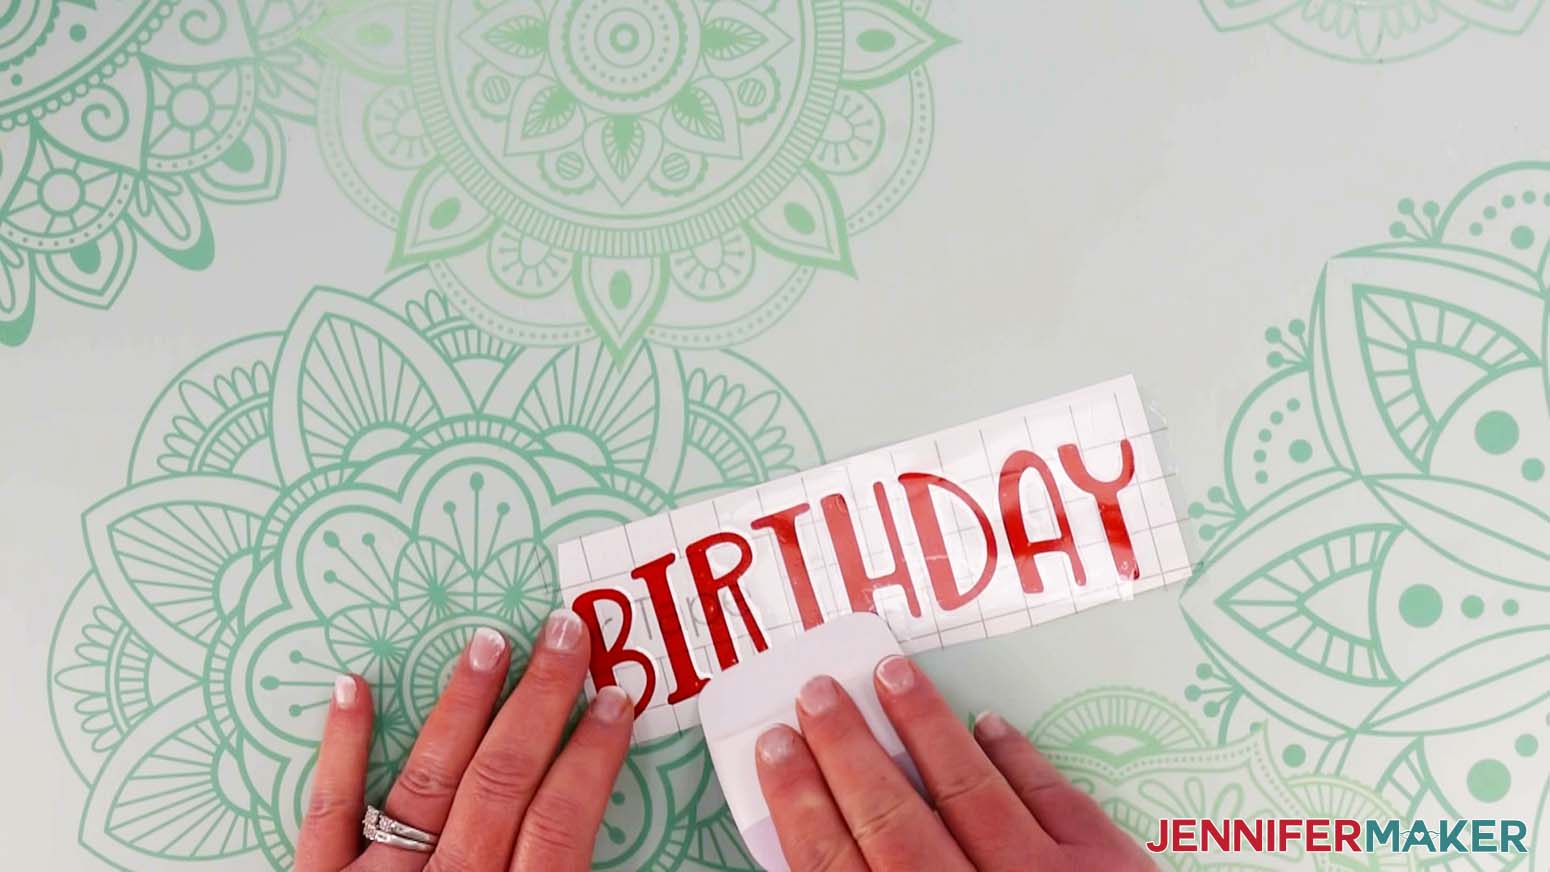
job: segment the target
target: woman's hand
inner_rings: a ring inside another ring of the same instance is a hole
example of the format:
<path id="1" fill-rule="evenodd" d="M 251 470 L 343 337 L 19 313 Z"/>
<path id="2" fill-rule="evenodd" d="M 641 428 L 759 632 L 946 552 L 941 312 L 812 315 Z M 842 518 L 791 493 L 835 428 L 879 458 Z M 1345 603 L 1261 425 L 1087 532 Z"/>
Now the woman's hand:
<path id="1" fill-rule="evenodd" d="M 957 718 L 925 675 L 907 658 L 893 656 L 879 663 L 873 679 L 883 707 L 919 770 L 932 802 L 929 807 L 871 734 L 855 704 L 834 680 L 821 676 L 804 685 L 796 702 L 802 733 L 780 725 L 759 737 L 756 754 L 761 786 L 792 872 L 912 872 L 916 870 L 1106 870 L 1110 872 L 1149 872 L 1156 867 L 1138 845 L 1109 820 L 1093 800 L 1070 784 L 1023 736 L 1000 717 L 989 713 L 976 719 L 973 736 Z"/>
<path id="2" fill-rule="evenodd" d="M 562 735 L 583 684 L 589 653 L 587 631 L 576 614 L 562 610 L 550 615 L 521 681 L 497 714 L 494 710 L 510 664 L 510 643 L 495 630 L 480 629 L 471 640 L 381 809 L 384 816 L 440 837 L 429 853 L 374 842 L 361 851 L 364 786 L 373 728 L 369 687 L 357 676 L 341 676 L 336 683 L 297 854 L 297 872 L 505 872 L 509 870 L 587 870 L 610 792 L 629 746 L 634 707 L 626 692 L 607 687 L 594 700 L 561 750 Z"/>

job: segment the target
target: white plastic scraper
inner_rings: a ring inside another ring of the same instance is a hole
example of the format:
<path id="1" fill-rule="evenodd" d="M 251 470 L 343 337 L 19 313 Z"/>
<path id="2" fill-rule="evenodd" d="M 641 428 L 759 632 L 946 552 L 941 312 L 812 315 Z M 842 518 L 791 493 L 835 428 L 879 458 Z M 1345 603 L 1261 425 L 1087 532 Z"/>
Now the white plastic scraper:
<path id="1" fill-rule="evenodd" d="M 835 618 L 774 649 L 754 655 L 712 679 L 700 695 L 700 715 L 711 758 L 730 811 L 754 859 L 770 872 L 787 872 L 788 868 L 758 781 L 754 744 L 765 730 L 779 723 L 797 728 L 795 699 L 800 687 L 813 677 L 827 674 L 840 683 L 856 703 L 877 740 L 919 790 L 921 783 L 918 772 L 885 714 L 874 689 L 872 671 L 882 659 L 902 653 L 886 623 L 873 613 L 862 612 Z"/>

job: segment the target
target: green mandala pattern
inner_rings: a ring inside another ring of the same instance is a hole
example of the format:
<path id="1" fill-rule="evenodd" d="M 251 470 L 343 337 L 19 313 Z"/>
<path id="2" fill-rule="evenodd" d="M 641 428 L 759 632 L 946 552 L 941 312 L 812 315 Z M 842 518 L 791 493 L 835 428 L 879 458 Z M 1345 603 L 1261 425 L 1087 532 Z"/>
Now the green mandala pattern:
<path id="1" fill-rule="evenodd" d="M 648 342 L 617 358 L 597 340 L 555 348 L 521 347 L 490 336 L 453 311 L 427 271 L 419 268 L 366 299 L 322 288 L 309 294 L 286 332 L 249 336 L 219 347 L 184 370 L 153 404 L 133 451 L 127 487 L 88 510 L 82 520 L 92 564 L 59 619 L 48 671 L 51 705 L 59 740 L 90 790 L 80 827 L 82 845 L 118 869 L 287 869 L 333 675 L 346 669 L 365 675 L 373 684 L 377 718 L 369 787 L 375 797 L 386 791 L 466 639 L 478 625 L 497 624 L 517 641 L 514 675 L 546 613 L 560 603 L 550 546 L 574 536 L 819 463 L 821 451 L 799 407 L 763 369 L 730 352 L 671 350 Z M 615 789 L 596 851 L 597 867 L 626 869 L 752 869 L 720 796 L 701 736 L 687 733 L 634 751 Z"/>
<path id="2" fill-rule="evenodd" d="M 1200 0 L 1216 29 L 1226 32 L 1268 25 L 1293 42 L 1333 59 L 1362 63 L 1380 63 L 1416 57 L 1440 47 L 1473 28 L 1509 35 L 1521 34 L 1533 22 L 1543 0 Z"/>
<path id="3" fill-rule="evenodd" d="M 211 262 L 215 245 L 205 206 L 210 202 L 245 203 L 272 199 L 278 190 L 285 160 L 280 117 L 309 118 L 315 101 L 316 62 L 294 42 L 318 15 L 309 2 L 254 0 L 99 2 L 92 0 L 12 0 L 0 9 L 0 344 L 20 345 L 31 332 L 38 297 L 44 292 L 90 307 L 109 308 L 127 283 L 140 249 L 147 245 L 184 268 L 201 269 Z"/>
<path id="4" fill-rule="evenodd" d="M 1550 163 L 1503 166 L 1473 182 L 1446 205 L 1401 200 L 1390 243 L 1354 250 L 1328 261 L 1308 320 L 1268 330 L 1270 375 L 1242 404 L 1226 437 L 1225 482 L 1190 510 L 1210 548 L 1182 596 L 1183 614 L 1207 658 L 1184 695 L 1215 722 L 1206 746 L 1172 707 L 1089 693 L 1062 707 L 1085 713 L 1092 736 L 1139 736 L 1123 762 L 1143 771 L 1183 748 L 1211 747 L 1202 760 L 1182 765 L 1178 778 L 1195 777 L 1248 743 L 1292 785 L 1307 778 L 1361 785 L 1367 800 L 1404 818 L 1519 817 L 1529 820 L 1533 856 L 1435 856 L 1428 866 L 1492 870 L 1545 868 L 1550 839 L 1550 728 L 1550 372 L 1546 364 L 1550 331 Z M 1071 742 L 1075 769 L 1091 768 L 1092 738 Z M 1140 790 L 1129 769 L 1120 766 L 1100 787 Z"/>
<path id="5" fill-rule="evenodd" d="M 757 333 L 778 319 L 808 287 L 818 269 L 853 273 L 849 239 L 888 214 L 914 185 L 930 152 L 933 118 L 931 87 L 923 63 L 950 41 L 925 22 L 926 0 L 675 0 L 417 0 L 387 3 L 361 1 L 338 6 L 312 31 L 311 42 L 326 57 L 317 116 L 323 153 L 344 190 L 365 212 L 397 232 L 394 263 L 427 263 L 455 307 L 480 326 L 507 340 L 547 346 L 598 337 L 622 360 L 646 339 L 681 347 L 721 346 Z"/>

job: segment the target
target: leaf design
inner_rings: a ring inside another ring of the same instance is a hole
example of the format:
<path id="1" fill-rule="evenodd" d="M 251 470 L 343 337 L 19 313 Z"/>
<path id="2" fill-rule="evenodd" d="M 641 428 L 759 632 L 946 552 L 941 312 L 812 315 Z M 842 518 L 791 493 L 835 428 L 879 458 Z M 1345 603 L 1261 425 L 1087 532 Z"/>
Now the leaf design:
<path id="1" fill-rule="evenodd" d="M 1418 673 L 1375 708 L 1366 726 L 1377 733 L 1407 735 L 1452 732 L 1489 723 L 1523 710 L 1550 696 L 1550 629 L 1539 627 L 1506 632 L 1445 655 Z"/>
<path id="2" fill-rule="evenodd" d="M 219 476 L 196 475 L 158 479 L 125 489 L 89 510 L 83 520 L 88 549 L 106 594 L 128 623 L 157 640 L 158 650 L 179 668 L 196 675 L 204 666 L 205 651 L 225 613 L 242 591 L 223 586 L 228 567 L 240 565 L 252 548 L 263 518 L 276 496 L 274 489 L 257 481 Z M 231 575 L 240 587 L 248 573 L 239 570 Z"/>
<path id="3" fill-rule="evenodd" d="M 1280 15 L 1289 10 L 1303 4 L 1306 0 L 1203 0 L 1203 7 L 1218 30 L 1233 30 L 1250 27 L 1263 23 Z"/>
<path id="4" fill-rule="evenodd" d="M 181 176 L 147 176 L 138 183 L 126 213 L 131 223 L 156 248 L 179 265 L 192 269 L 203 269 L 211 263 L 214 253 L 213 237 L 202 202 L 195 189 Z"/>
<path id="5" fill-rule="evenodd" d="M 1541 0 L 1438 0 L 1439 4 L 1460 17 L 1476 25 L 1510 35 L 1522 33 L 1534 19 L 1539 9 Z"/>
<path id="6" fill-rule="evenodd" d="M 1366 603 L 1378 550 L 1396 526 L 1392 515 L 1361 481 L 1341 471 L 1329 471 L 1304 478 L 1265 500 L 1227 534 L 1181 596 L 1180 607 L 1198 642 L 1234 686 L 1281 719 L 1315 736 L 1334 737 L 1356 727 L 1388 692 L 1394 681 L 1376 651 L 1370 630 L 1339 614 L 1341 598 Z M 1337 645 L 1344 656 L 1332 657 Z"/>
<path id="7" fill-rule="evenodd" d="M 209 722 L 199 687 L 189 687 L 168 700 L 132 729 L 105 763 L 87 799 L 80 836 L 83 845 L 118 869 L 146 868 L 146 861 L 154 856 L 159 864 L 204 860 L 212 866 L 230 865 L 234 854 L 252 850 L 259 836 L 247 810 L 251 803 L 240 777 L 230 786 L 240 792 L 237 805 L 223 794 L 222 761 L 238 766 Z"/>
<path id="8" fill-rule="evenodd" d="M 82 243 L 64 252 L 37 255 L 38 280 L 50 290 L 71 301 L 95 308 L 109 308 L 126 285 L 135 260 L 137 247 L 135 235 L 127 224 L 120 222 L 100 236 Z"/>
<path id="9" fill-rule="evenodd" d="M 578 258 L 574 281 L 578 302 L 583 312 L 619 362 L 638 342 L 660 308 L 666 294 L 668 273 L 667 267 L 661 258 L 618 259 L 595 257 Z"/>
<path id="10" fill-rule="evenodd" d="M 1418 245 L 1396 245 L 1360 250 L 1329 261 L 1314 311 L 1317 352 L 1311 356 L 1319 419 L 1333 423 L 1328 434 L 1338 462 L 1367 474 L 1407 473 L 1429 469 L 1440 421 L 1477 386 L 1532 359 L 1545 306 L 1532 274 L 1510 263 L 1471 252 Z"/>
<path id="11" fill-rule="evenodd" d="M 745 22 L 726 18 L 722 18 L 706 22 L 702 30 L 702 49 L 707 56 L 719 60 L 737 58 L 755 50 L 767 42 L 765 35 Z"/>
<path id="12" fill-rule="evenodd" d="M 1394 475 L 1372 479 L 1372 485 L 1379 498 L 1428 544 L 1485 575 L 1507 583 L 1536 587 L 1550 587 L 1550 517 L 1540 508 L 1493 489 L 1471 482 L 1426 476 Z"/>
<path id="13" fill-rule="evenodd" d="M 497 3 L 461 32 L 461 41 L 479 57 L 501 72 L 517 78 L 530 76 L 539 70 L 548 51 L 549 23 L 543 9 L 534 0 L 520 0 L 516 2 Z"/>
<path id="14" fill-rule="evenodd" d="M 217 160 L 199 170 L 192 178 L 199 190 L 213 200 L 232 203 L 263 202 L 277 197 L 282 182 L 285 153 L 285 135 L 277 120 L 267 112 L 256 112 L 252 123 L 237 140 L 224 151 Z"/>
<path id="15" fill-rule="evenodd" d="M 844 8 L 844 31 L 846 35 L 843 75 L 845 83 L 853 87 L 871 88 L 899 78 L 924 62 L 929 56 L 954 42 L 918 16 L 891 0 L 851 0 Z"/>
<path id="16" fill-rule="evenodd" d="M 492 46 L 502 52 L 519 57 L 530 57 L 538 55 L 546 49 L 547 41 L 547 31 L 545 23 L 539 18 L 532 16 L 516 16 L 500 23 L 484 33 L 483 38 Z"/>
<path id="17" fill-rule="evenodd" d="M 504 149 L 506 154 L 529 154 L 550 152 L 564 147 L 580 138 L 585 130 L 585 122 L 577 100 L 564 86 L 551 79 L 534 76 L 523 81 L 513 96 L 508 118 Z"/>
<path id="18" fill-rule="evenodd" d="M 634 116 L 614 116 L 601 119 L 591 125 L 586 132 L 583 147 L 588 158 L 607 189 L 618 203 L 625 204 L 644 182 L 663 149 L 663 135 L 655 125 Z"/>
<path id="19" fill-rule="evenodd" d="M 392 265 L 396 266 L 449 256 L 477 246 L 487 239 L 497 222 L 480 203 L 468 194 L 442 163 L 434 163 L 421 171 L 407 192 L 395 243 Z"/>
<path id="20" fill-rule="evenodd" d="M 718 0 L 705 12 L 701 33 L 702 56 L 711 75 L 725 82 L 736 80 L 769 61 L 792 43 L 791 37 L 749 4 L 735 0 Z"/>
<path id="21" fill-rule="evenodd" d="M 715 79 L 707 78 L 690 84 L 671 101 L 663 126 L 664 135 L 667 140 L 688 150 L 710 155 L 736 157 L 741 153 L 740 137 L 734 97 L 725 83 Z"/>
<path id="22" fill-rule="evenodd" d="M 809 166 L 795 176 L 784 192 L 752 217 L 749 232 L 760 245 L 780 256 L 798 263 L 834 269 L 854 275 L 849 248 L 848 230 L 837 193 L 826 175 Z"/>
<path id="23" fill-rule="evenodd" d="M 359 2 L 344 12 L 327 15 L 312 36 L 312 41 L 328 56 L 351 68 L 366 78 L 378 81 L 396 80 L 405 73 L 405 30 L 407 23 L 407 7 L 400 2 Z"/>
<path id="24" fill-rule="evenodd" d="M 1235 585 L 1215 600 L 1217 606 L 1270 646 L 1280 649 L 1285 656 L 1313 669 L 1347 682 L 1364 685 L 1390 685 L 1394 683 L 1372 629 L 1364 620 L 1385 552 L 1401 529 L 1395 525 L 1370 524 L 1336 531 L 1301 544 Z"/>
<path id="25" fill-rule="evenodd" d="M 24 342 L 29 334 L 33 323 L 35 300 L 35 278 L 27 255 L 0 239 L 0 345 L 17 346 Z"/>
<path id="26" fill-rule="evenodd" d="M 283 481 L 295 481 L 317 468 L 336 463 L 353 450 L 355 457 L 394 447 L 393 434 L 400 442 L 410 433 L 445 416 L 470 413 L 473 404 L 461 379 L 424 336 L 380 307 L 341 292 L 319 290 L 310 295 L 292 323 L 274 373 L 273 418 L 275 454 Z M 375 447 L 368 437 L 377 434 Z"/>

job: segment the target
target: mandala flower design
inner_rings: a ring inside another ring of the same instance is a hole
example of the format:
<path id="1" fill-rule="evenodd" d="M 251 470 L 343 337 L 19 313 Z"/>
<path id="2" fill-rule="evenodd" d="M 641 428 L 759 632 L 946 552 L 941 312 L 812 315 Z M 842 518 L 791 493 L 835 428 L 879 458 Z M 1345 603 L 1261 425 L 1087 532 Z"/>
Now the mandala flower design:
<path id="1" fill-rule="evenodd" d="M 318 116 L 324 154 L 344 190 L 369 214 L 397 230 L 395 263 L 428 263 L 453 303 L 479 325 L 511 341 L 551 345 L 598 336 L 622 360 L 645 338 L 687 348 L 726 344 L 764 329 L 796 301 L 820 268 L 853 272 L 849 238 L 889 213 L 915 183 L 931 145 L 932 100 L 924 62 L 949 41 L 924 21 L 925 0 L 908 7 L 892 0 L 504 0 L 418 0 L 404 4 L 346 3 L 317 28 L 312 41 L 327 57 Z"/>
<path id="2" fill-rule="evenodd" d="M 60 740 L 90 790 L 81 827 L 83 845 L 117 868 L 288 868 L 332 676 L 349 669 L 372 681 L 377 715 L 368 789 L 384 794 L 473 628 L 494 623 L 516 641 L 515 676 L 543 619 L 560 602 L 550 548 L 567 538 L 820 461 L 812 431 L 791 398 L 758 367 L 731 353 L 674 351 L 647 344 L 618 360 L 595 341 L 558 348 L 524 348 L 490 337 L 453 312 L 426 272 L 417 269 L 366 300 L 324 288 L 311 293 L 284 334 L 258 334 L 221 346 L 185 370 L 152 406 L 133 452 L 128 486 L 87 511 L 84 521 L 91 566 L 60 618 L 50 664 L 51 703 Z M 689 733 L 636 750 L 620 778 L 595 852 L 598 867 L 752 869 L 716 788 L 701 737 Z"/>
<path id="3" fill-rule="evenodd" d="M 1140 842 L 1155 838 L 1160 818 L 1393 818 L 1393 809 L 1371 791 L 1341 778 L 1321 775 L 1288 776 L 1276 762 L 1263 731 L 1256 730 L 1230 742 L 1214 744 L 1186 712 L 1155 694 L 1131 688 L 1102 688 L 1083 693 L 1055 707 L 1028 732 L 1031 739 L 1081 788 L 1094 795 L 1107 814 Z M 1212 870 L 1350 869 L 1345 860 L 1295 849 L 1279 853 L 1255 854 L 1250 866 L 1240 856 L 1187 854 L 1159 856 L 1165 867 L 1178 872 Z M 1408 870 L 1416 868 L 1411 855 L 1371 855 L 1361 869 Z"/>
<path id="4" fill-rule="evenodd" d="M 1215 742 L 1227 746 L 1255 735 L 1271 744 L 1287 767 L 1367 785 L 1402 817 L 1507 816 L 1538 820 L 1529 869 L 1544 865 L 1550 762 L 1540 751 L 1550 710 L 1550 480 L 1550 377 L 1547 373 L 1547 252 L 1550 248 L 1550 164 L 1504 166 L 1475 181 L 1447 203 L 1401 201 L 1389 243 L 1351 251 L 1328 261 L 1308 320 L 1269 330 L 1271 375 L 1245 399 L 1227 435 L 1225 484 L 1190 510 L 1212 547 L 1181 598 L 1184 615 L 1208 658 L 1186 695 L 1217 721 Z"/>
<path id="5" fill-rule="evenodd" d="M 1214 26 L 1223 31 L 1269 26 L 1296 43 L 1334 59 L 1364 63 L 1403 60 L 1435 50 L 1473 27 L 1512 36 L 1526 30 L 1539 10 L 1542 0 L 1201 0 Z"/>
<path id="6" fill-rule="evenodd" d="M 205 208 L 210 201 L 243 203 L 270 199 L 276 194 L 283 169 L 284 141 L 278 118 L 310 116 L 314 87 L 307 54 L 292 43 L 317 13 L 307 2 L 239 3 L 227 0 L 181 5 L 171 0 L 135 3 L 100 3 L 89 0 L 16 0 L 0 12 L 0 344 L 19 345 L 30 335 L 38 295 L 45 291 L 72 302 L 107 309 L 126 285 L 141 246 L 147 245 L 184 267 L 199 270 L 210 263 L 215 247 Z"/>

